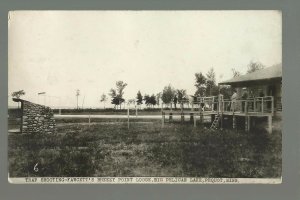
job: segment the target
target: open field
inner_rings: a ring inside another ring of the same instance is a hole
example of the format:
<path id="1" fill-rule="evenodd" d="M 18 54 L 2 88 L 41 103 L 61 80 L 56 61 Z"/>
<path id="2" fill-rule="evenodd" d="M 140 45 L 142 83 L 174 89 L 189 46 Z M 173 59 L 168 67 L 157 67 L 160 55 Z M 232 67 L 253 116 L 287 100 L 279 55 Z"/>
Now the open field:
<path id="1" fill-rule="evenodd" d="M 137 120 L 131 124 L 128 131 L 126 120 L 122 119 L 102 119 L 92 123 L 89 128 L 88 123 L 78 123 L 78 120 L 67 122 L 63 120 L 57 120 L 57 133 L 53 135 L 31 135 L 9 134 L 9 171 L 11 177 L 38 176 L 181 176 L 222 177 L 261 177 L 265 178 L 281 176 L 281 131 L 275 131 L 270 135 L 263 131 L 248 132 L 231 130 L 215 131 L 200 126 L 195 128 L 187 122 L 183 124 L 178 123 L 166 124 L 162 129 L 160 120 Z M 38 162 L 38 172 L 32 170 Z"/>

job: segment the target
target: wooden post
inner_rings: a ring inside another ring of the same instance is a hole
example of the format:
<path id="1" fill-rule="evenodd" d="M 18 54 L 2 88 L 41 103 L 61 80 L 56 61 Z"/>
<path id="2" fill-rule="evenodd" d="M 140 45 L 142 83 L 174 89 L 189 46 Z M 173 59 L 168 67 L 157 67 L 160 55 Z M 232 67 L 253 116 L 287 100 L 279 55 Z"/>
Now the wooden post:
<path id="1" fill-rule="evenodd" d="M 250 129 L 250 116 L 245 116 L 245 131 L 247 131 L 247 133 Z"/>
<path id="2" fill-rule="evenodd" d="M 221 118 L 221 128 L 219 129 L 223 130 L 223 114 L 222 112 L 220 116 Z"/>
<path id="3" fill-rule="evenodd" d="M 252 117 L 248 116 L 248 130 L 246 131 L 250 131 L 251 125 L 251 118 Z"/>
<path id="4" fill-rule="evenodd" d="M 137 117 L 138 113 L 136 104 L 135 107 L 136 113 L 135 114 L 137 119 Z"/>
<path id="5" fill-rule="evenodd" d="M 263 106 L 264 102 L 262 97 L 261 102 L 261 110 L 262 108 L 261 112 L 264 113 L 264 104 Z"/>
<path id="6" fill-rule="evenodd" d="M 221 110 L 222 114 L 223 114 L 225 106 L 224 97 L 222 94 L 221 105 L 222 105 Z"/>
<path id="7" fill-rule="evenodd" d="M 270 114 L 268 117 L 268 133 L 272 133 L 272 117 Z"/>
<path id="8" fill-rule="evenodd" d="M 162 127 L 164 127 L 165 117 L 165 113 L 163 111 L 162 113 Z"/>
<path id="9" fill-rule="evenodd" d="M 233 115 L 233 129 L 237 128 L 236 127 L 236 117 L 237 116 Z"/>
<path id="10" fill-rule="evenodd" d="M 171 122 L 173 118 L 172 117 L 172 113 L 170 111 L 169 116 L 169 121 Z"/>
<path id="11" fill-rule="evenodd" d="M 201 99 L 199 102 L 199 112 L 200 122 L 200 126 L 202 124 L 201 119 L 202 112 L 201 103 Z"/>
<path id="12" fill-rule="evenodd" d="M 194 118 L 193 113 L 190 113 L 190 122 L 193 122 Z"/>
<path id="13" fill-rule="evenodd" d="M 196 114 L 194 117 L 194 127 L 196 127 Z"/>
<path id="14" fill-rule="evenodd" d="M 212 107 L 211 105 L 212 110 L 210 111 L 214 111 L 214 97 L 212 97 Z"/>
<path id="15" fill-rule="evenodd" d="M 255 113 L 256 111 L 256 98 L 254 96 L 254 106 L 253 107 Z"/>
<path id="16" fill-rule="evenodd" d="M 213 114 L 211 114 L 211 122 L 213 122 L 215 118 L 215 115 Z"/>
<path id="17" fill-rule="evenodd" d="M 201 111 L 200 116 L 200 123 L 203 124 L 203 113 Z"/>
<path id="18" fill-rule="evenodd" d="M 244 105 L 245 114 L 249 113 L 248 112 L 248 100 L 245 100 L 245 107 Z"/>
<path id="19" fill-rule="evenodd" d="M 272 95 L 271 100 L 271 112 L 273 115 L 274 111 L 274 97 Z"/>
<path id="20" fill-rule="evenodd" d="M 129 128 L 129 105 L 127 109 L 128 122 L 128 130 Z"/>

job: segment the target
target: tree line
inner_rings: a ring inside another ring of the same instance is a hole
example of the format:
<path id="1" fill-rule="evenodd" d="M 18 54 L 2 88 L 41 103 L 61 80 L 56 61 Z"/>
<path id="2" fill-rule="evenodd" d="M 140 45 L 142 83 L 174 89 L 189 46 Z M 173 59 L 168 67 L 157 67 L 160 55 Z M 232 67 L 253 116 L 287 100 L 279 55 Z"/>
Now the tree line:
<path id="1" fill-rule="evenodd" d="M 188 96 L 185 89 L 176 89 L 170 84 L 164 87 L 162 91 L 156 94 L 151 95 L 147 94 L 142 95 L 141 91 L 139 90 L 136 95 L 135 99 L 131 99 L 131 103 L 134 103 L 140 109 L 143 103 L 148 108 L 154 108 L 154 106 L 158 106 L 162 103 L 170 107 L 174 106 L 176 110 L 178 103 L 181 106 L 191 98 L 194 98 L 208 96 L 215 96 L 221 93 L 224 95 L 224 98 L 230 98 L 232 92 L 230 86 L 218 86 L 216 83 L 216 73 L 213 67 L 205 74 L 201 72 L 195 74 L 195 83 L 194 85 L 196 88 L 194 95 Z M 116 87 L 111 89 L 109 95 L 111 98 L 111 104 L 113 104 L 115 108 L 122 108 L 122 104 L 126 101 L 123 97 L 124 91 L 127 85 L 128 84 L 122 81 L 116 81 Z M 247 73 L 251 73 L 264 68 L 264 65 L 259 62 L 255 62 L 251 61 L 248 66 Z M 232 68 L 232 75 L 234 78 L 243 74 L 234 68 Z M 104 109 L 108 98 L 105 94 L 102 94 L 100 100 L 104 105 Z"/>
<path id="2" fill-rule="evenodd" d="M 219 87 L 216 83 L 216 73 L 213 67 L 205 74 L 201 72 L 195 74 L 195 83 L 194 85 L 196 88 L 194 95 L 188 96 L 185 89 L 176 89 L 170 84 L 164 87 L 162 91 L 156 94 L 146 94 L 142 95 L 141 91 L 139 90 L 136 95 L 135 99 L 131 99 L 126 101 L 136 105 L 140 109 L 143 103 L 149 108 L 154 108 L 154 106 L 160 106 L 162 103 L 168 106 L 172 107 L 172 103 L 176 110 L 178 102 L 183 107 L 184 102 L 191 98 L 201 97 L 208 96 L 215 96 L 221 93 L 224 95 L 224 98 L 230 98 L 231 92 L 231 88 L 228 86 L 221 86 Z M 116 108 L 122 109 L 122 104 L 124 104 L 125 100 L 123 97 L 125 89 L 128 84 L 123 81 L 117 81 L 115 87 L 110 89 L 110 91 L 108 94 L 111 98 L 111 104 Z M 259 62 L 251 61 L 247 67 L 247 73 L 251 73 L 258 70 L 263 69 L 265 66 Z M 104 110 L 109 97 L 104 93 L 100 96 L 100 102 L 103 103 Z M 12 93 L 12 97 L 19 98 L 25 94 L 25 90 L 20 90 Z M 243 74 L 234 68 L 232 68 L 232 75 L 234 78 Z M 81 90 L 77 89 L 75 94 L 77 102 L 77 109 L 79 109 L 78 100 L 79 95 L 80 97 L 80 91 Z"/>

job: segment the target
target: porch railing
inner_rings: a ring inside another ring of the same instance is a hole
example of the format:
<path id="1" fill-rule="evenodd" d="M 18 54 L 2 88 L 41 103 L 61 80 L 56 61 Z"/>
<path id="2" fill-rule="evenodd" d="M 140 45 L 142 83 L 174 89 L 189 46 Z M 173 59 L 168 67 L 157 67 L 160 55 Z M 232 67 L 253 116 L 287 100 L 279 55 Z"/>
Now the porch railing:
<path id="1" fill-rule="evenodd" d="M 181 103 L 190 103 L 191 105 L 192 110 L 203 112 L 216 112 L 220 113 L 225 112 L 246 113 L 269 114 L 273 114 L 274 112 L 274 96 L 256 97 L 244 99 L 238 99 L 233 101 L 229 99 L 224 99 L 221 97 L 216 96 L 212 96 L 210 97 L 198 97 L 196 101 L 190 102 L 186 101 L 178 102 Z"/>

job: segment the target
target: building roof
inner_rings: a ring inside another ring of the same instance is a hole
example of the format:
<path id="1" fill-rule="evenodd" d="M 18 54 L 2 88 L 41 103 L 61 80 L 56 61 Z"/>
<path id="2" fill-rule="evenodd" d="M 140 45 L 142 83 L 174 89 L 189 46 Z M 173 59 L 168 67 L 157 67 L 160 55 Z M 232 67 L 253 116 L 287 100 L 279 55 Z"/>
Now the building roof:
<path id="1" fill-rule="evenodd" d="M 278 78 L 282 78 L 282 64 L 278 64 L 276 65 L 259 70 L 248 74 L 238 76 L 228 80 L 220 82 L 219 84 L 222 85 L 228 85 L 237 83 L 254 81 L 267 80 Z"/>

